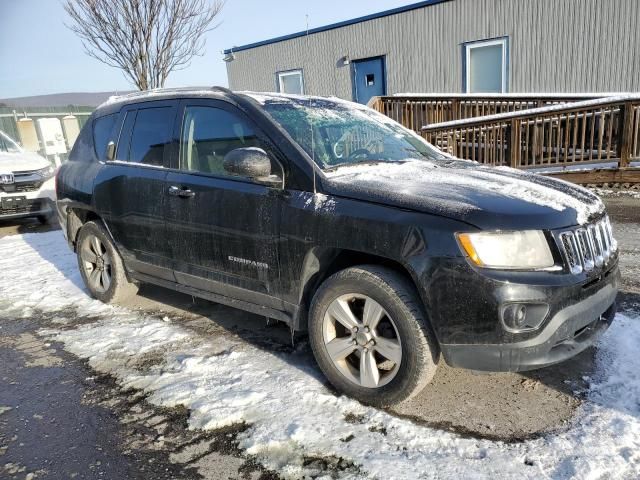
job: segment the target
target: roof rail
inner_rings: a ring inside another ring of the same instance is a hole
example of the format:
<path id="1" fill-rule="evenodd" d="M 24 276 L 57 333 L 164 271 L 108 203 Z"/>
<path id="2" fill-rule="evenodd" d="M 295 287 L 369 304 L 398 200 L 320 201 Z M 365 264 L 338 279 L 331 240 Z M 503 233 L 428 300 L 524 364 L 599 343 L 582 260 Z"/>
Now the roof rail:
<path id="1" fill-rule="evenodd" d="M 223 93 L 234 93 L 229 89 L 224 87 L 218 86 L 212 86 L 210 90 L 215 91 Z"/>

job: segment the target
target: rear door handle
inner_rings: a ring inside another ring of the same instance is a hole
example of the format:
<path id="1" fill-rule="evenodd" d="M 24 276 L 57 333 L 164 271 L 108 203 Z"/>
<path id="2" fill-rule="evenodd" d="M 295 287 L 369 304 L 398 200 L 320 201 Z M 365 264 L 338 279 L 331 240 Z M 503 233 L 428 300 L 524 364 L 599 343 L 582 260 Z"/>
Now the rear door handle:
<path id="1" fill-rule="evenodd" d="M 176 186 L 171 186 L 168 190 L 168 194 L 172 196 L 175 196 L 185 198 L 190 198 L 195 196 L 195 192 L 189 189 L 183 189 Z"/>

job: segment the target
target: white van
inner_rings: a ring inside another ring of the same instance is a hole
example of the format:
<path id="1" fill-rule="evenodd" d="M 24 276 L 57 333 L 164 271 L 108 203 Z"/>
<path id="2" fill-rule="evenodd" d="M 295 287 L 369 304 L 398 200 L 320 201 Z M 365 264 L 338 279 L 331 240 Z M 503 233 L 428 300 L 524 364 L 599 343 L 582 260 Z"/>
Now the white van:
<path id="1" fill-rule="evenodd" d="M 41 223 L 47 223 L 54 213 L 55 189 L 54 180 L 55 168 L 48 160 L 35 153 L 25 151 L 4 132 L 0 131 L 0 220 L 30 217 L 36 217 Z"/>

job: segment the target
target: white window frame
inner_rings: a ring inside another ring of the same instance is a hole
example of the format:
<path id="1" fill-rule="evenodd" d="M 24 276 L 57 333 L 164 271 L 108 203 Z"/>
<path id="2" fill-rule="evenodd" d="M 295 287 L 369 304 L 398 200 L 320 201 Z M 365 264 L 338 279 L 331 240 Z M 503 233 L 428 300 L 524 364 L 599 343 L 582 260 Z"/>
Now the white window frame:
<path id="1" fill-rule="evenodd" d="M 483 40 L 466 43 L 464 44 L 465 50 L 465 72 L 466 76 L 465 83 L 465 93 L 470 93 L 471 73 L 471 64 L 470 60 L 472 50 L 478 48 L 499 45 L 502 47 L 502 78 L 501 93 L 507 93 L 508 55 L 508 46 L 507 37 L 488 40 Z M 479 91 L 475 93 L 481 94 Z"/>
<path id="2" fill-rule="evenodd" d="M 278 87 L 278 91 L 284 94 L 283 81 L 283 77 L 298 75 L 300 76 L 300 82 L 302 91 L 301 94 L 305 93 L 304 77 L 302 69 L 295 69 L 291 70 L 277 72 Z"/>

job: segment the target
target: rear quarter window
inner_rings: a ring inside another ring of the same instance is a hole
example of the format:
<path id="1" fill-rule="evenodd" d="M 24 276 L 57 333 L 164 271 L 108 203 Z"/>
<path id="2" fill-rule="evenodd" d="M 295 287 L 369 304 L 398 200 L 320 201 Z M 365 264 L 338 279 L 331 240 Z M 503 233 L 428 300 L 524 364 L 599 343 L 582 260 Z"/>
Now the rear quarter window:
<path id="1" fill-rule="evenodd" d="M 93 137 L 95 154 L 99 160 L 105 160 L 106 156 L 106 147 L 109 141 L 112 140 L 112 133 L 117 118 L 117 114 L 112 114 L 97 118 L 93 121 Z"/>

